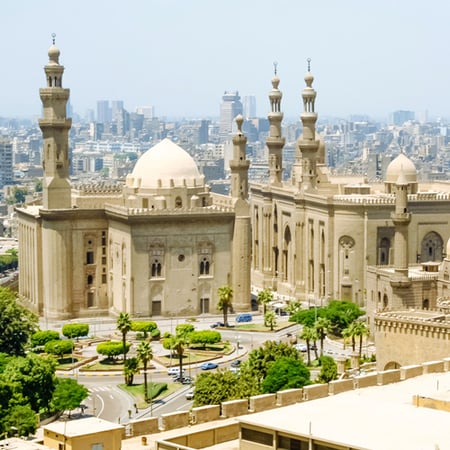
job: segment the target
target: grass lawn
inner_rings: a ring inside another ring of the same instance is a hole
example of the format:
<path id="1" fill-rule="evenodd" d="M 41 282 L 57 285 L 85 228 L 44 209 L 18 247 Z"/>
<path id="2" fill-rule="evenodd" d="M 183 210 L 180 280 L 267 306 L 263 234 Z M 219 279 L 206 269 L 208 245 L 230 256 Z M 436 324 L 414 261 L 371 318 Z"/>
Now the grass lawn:
<path id="1" fill-rule="evenodd" d="M 66 355 L 66 356 L 62 358 L 58 358 L 57 361 L 58 364 L 56 368 L 58 370 L 70 370 L 80 363 L 83 363 L 83 361 L 88 359 L 78 356 L 74 356 Z"/>
<path id="2" fill-rule="evenodd" d="M 82 371 L 123 371 L 123 364 L 122 360 L 118 360 L 116 361 L 114 360 L 104 359 L 102 360 L 98 360 L 94 362 L 94 363 L 87 366 L 82 367 Z"/>
<path id="3" fill-rule="evenodd" d="M 144 383 L 140 384 L 135 384 L 128 386 L 124 384 L 121 384 L 118 386 L 133 397 L 138 408 L 141 409 L 149 407 L 150 403 L 145 402 L 144 387 Z M 181 388 L 184 387 L 182 384 L 176 383 L 167 384 L 167 389 L 163 390 L 159 395 L 153 398 L 153 402 L 154 402 L 167 396 Z M 152 392 L 154 396 L 160 389 L 161 385 L 166 383 L 150 383 L 150 380 L 148 383 L 148 389 L 149 399 Z"/>
<path id="4" fill-rule="evenodd" d="M 246 331 L 267 332 L 271 332 L 270 327 L 266 326 L 262 322 L 261 324 L 257 323 L 247 322 L 248 323 L 236 324 L 234 328 L 239 331 Z M 277 322 L 276 326 L 274 327 L 273 332 L 276 332 L 295 325 L 295 322 L 290 322 L 285 320 L 283 321 Z"/>

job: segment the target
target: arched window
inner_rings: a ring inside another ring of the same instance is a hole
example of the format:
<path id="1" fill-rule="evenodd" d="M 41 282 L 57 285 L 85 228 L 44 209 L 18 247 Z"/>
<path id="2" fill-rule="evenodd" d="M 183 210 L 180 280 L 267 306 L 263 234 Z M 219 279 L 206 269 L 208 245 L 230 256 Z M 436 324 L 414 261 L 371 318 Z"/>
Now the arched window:
<path id="1" fill-rule="evenodd" d="M 92 285 L 93 283 L 93 277 L 92 275 L 88 275 L 87 280 L 87 285 Z"/>
<path id="2" fill-rule="evenodd" d="M 182 201 L 181 197 L 176 197 L 175 202 L 175 208 L 181 208 L 182 206 Z"/>
<path id="3" fill-rule="evenodd" d="M 385 237 L 383 237 L 380 242 L 379 244 L 378 255 L 378 264 L 381 265 L 388 265 L 389 263 L 389 255 L 391 243 L 389 238 Z"/>
<path id="4" fill-rule="evenodd" d="M 429 299 L 424 299 L 422 302 L 422 309 L 428 310 L 429 308 Z"/>
<path id="5" fill-rule="evenodd" d="M 213 259 L 213 248 L 211 242 L 201 242 L 198 247 L 199 269 L 199 276 L 206 276 L 211 275 L 212 263 Z"/>
<path id="6" fill-rule="evenodd" d="M 384 294 L 383 299 L 383 309 L 384 309 L 388 308 L 389 303 L 387 294 Z"/>
<path id="7" fill-rule="evenodd" d="M 158 278 L 163 277 L 164 257 L 164 248 L 162 243 L 156 242 L 150 246 L 149 252 L 150 262 L 149 260 L 150 266 L 150 277 L 154 278 Z"/>
<path id="8" fill-rule="evenodd" d="M 433 231 L 426 234 L 422 241 L 421 248 L 421 253 L 420 258 L 421 262 L 434 261 L 442 262 L 443 254 L 443 241 L 440 235 Z"/>

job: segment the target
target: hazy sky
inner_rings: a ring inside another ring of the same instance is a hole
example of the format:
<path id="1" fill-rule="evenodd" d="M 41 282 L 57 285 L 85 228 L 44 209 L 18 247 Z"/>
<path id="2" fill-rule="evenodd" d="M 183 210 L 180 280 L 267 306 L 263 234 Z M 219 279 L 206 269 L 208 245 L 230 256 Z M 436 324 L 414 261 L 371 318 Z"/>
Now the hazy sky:
<path id="1" fill-rule="evenodd" d="M 267 96 L 273 72 L 273 62 L 277 61 L 283 100 L 282 107 L 287 117 L 298 117 L 302 107 L 300 99 L 307 58 L 312 58 L 311 68 L 315 78 L 314 86 L 318 92 L 317 109 L 320 115 L 345 116 L 362 113 L 382 118 L 397 109 L 409 109 L 420 113 L 427 110 L 431 116 L 450 117 L 450 3 L 446 0 L 239 0 L 61 0 L 2 0 L 0 7 L 1 23 L 0 116 L 27 116 L 40 114 L 39 87 L 45 86 L 43 67 L 48 61 L 47 50 L 51 43 L 51 33 L 56 33 L 56 43 L 61 51 L 60 61 L 66 68 L 63 85 L 71 89 L 71 101 L 75 111 L 83 115 L 88 108 L 96 109 L 96 101 L 101 99 L 124 100 L 126 110 L 133 111 L 136 106 L 154 105 L 158 116 L 217 117 L 222 94 L 226 90 L 239 90 L 241 95 L 256 95 L 258 115 L 265 116 L 269 109 Z"/>

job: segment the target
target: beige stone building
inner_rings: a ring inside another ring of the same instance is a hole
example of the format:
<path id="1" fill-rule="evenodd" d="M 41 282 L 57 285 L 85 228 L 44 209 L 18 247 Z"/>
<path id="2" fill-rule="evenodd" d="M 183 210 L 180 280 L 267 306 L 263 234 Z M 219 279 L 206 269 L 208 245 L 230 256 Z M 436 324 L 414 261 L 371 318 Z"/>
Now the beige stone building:
<path id="1" fill-rule="evenodd" d="M 250 220 L 248 194 L 248 175 L 249 162 L 246 158 L 246 139 L 241 130 L 242 119 L 238 117 L 238 131 L 233 140 L 233 158 L 230 163 L 232 182 L 231 196 L 212 195 L 190 154 L 167 138 L 143 154 L 123 186 L 72 186 L 69 174 L 68 134 L 72 121 L 65 116 L 69 90 L 62 87 L 63 66 L 59 62 L 60 50 L 53 44 L 49 50 L 49 61 L 45 68 L 47 86 L 40 90 L 43 107 L 43 118 L 38 121 L 43 133 L 43 200 L 41 205 L 29 205 L 17 209 L 19 233 L 20 296 L 33 310 L 49 319 L 60 319 L 125 312 L 133 316 L 192 315 L 203 313 L 217 313 L 218 287 L 230 284 L 234 293 L 233 306 L 236 311 L 250 310 Z"/>
<path id="2" fill-rule="evenodd" d="M 360 305 L 367 305 L 367 291 L 366 273 L 368 266 L 381 266 L 391 269 L 394 265 L 394 239 L 401 239 L 402 233 L 395 237 L 401 222 L 406 219 L 409 239 L 403 241 L 397 254 L 408 263 L 441 262 L 445 249 L 443 244 L 450 236 L 450 187 L 449 183 L 419 184 L 415 166 L 404 154 L 400 154 L 389 164 L 383 183 L 368 184 L 362 176 L 337 177 L 332 175 L 325 163 L 325 148 L 316 132 L 317 113 L 315 108 L 316 92 L 312 87 L 313 77 L 309 69 L 305 77 L 306 86 L 302 93 L 303 107 L 301 117 L 303 132 L 297 142 L 295 159 L 290 181 L 282 181 L 284 139 L 281 134 L 282 121 L 280 81 L 276 73 L 272 81 L 273 88 L 269 95 L 271 110 L 269 114 L 270 132 L 267 142 L 269 158 L 269 184 L 250 184 L 252 227 L 252 284 L 257 287 L 270 287 L 285 297 L 320 304 L 330 299 L 349 299 Z M 403 218 L 401 211 L 395 216 L 395 199 L 400 173 L 402 187 L 408 203 L 408 215 Z M 424 300 L 431 297 L 424 293 Z"/>

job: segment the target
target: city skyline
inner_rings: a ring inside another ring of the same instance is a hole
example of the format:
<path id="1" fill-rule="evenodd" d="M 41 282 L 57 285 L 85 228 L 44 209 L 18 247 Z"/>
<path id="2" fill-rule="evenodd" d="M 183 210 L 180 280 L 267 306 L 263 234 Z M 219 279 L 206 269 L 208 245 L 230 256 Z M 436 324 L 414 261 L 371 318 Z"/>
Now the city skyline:
<path id="1" fill-rule="evenodd" d="M 286 118 L 298 118 L 302 108 L 301 97 L 308 58 L 312 59 L 311 70 L 315 78 L 314 86 L 318 92 L 317 108 L 321 116 L 345 117 L 351 114 L 365 114 L 382 119 L 395 110 L 412 110 L 419 116 L 427 112 L 430 117 L 450 117 L 447 83 L 449 64 L 445 56 L 449 32 L 445 22 L 450 8 L 447 4 L 433 0 L 425 7 L 417 1 L 394 5 L 385 0 L 370 4 L 356 1 L 336 2 L 329 0 L 308 3 L 283 0 L 275 5 L 267 0 L 240 2 L 235 0 L 210 2 L 203 0 L 178 1 L 134 0 L 126 3 L 117 1 L 77 2 L 78 9 L 57 8 L 49 1 L 34 2 L 21 0 L 2 4 L 4 21 L 0 34 L 5 45 L 4 52 L 5 70 L 0 74 L 1 92 L 0 116 L 9 117 L 39 116 L 41 107 L 37 90 L 46 84 L 40 70 L 47 62 L 46 51 L 51 44 L 51 34 L 56 33 L 56 44 L 61 50 L 61 62 L 66 68 L 63 85 L 71 89 L 71 105 L 82 116 L 88 108 L 95 110 L 97 100 L 123 100 L 125 109 L 133 112 L 137 106 L 154 106 L 158 117 L 218 117 L 221 98 L 225 90 L 237 90 L 241 96 L 255 95 L 257 116 L 265 116 L 269 110 L 267 95 L 271 88 L 274 60 L 277 64 L 283 98 L 282 107 Z"/>

